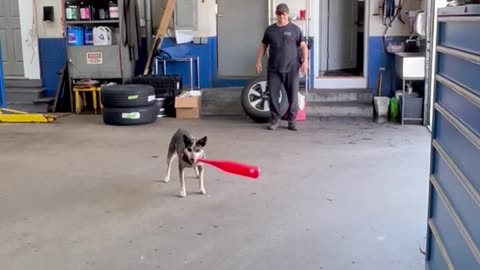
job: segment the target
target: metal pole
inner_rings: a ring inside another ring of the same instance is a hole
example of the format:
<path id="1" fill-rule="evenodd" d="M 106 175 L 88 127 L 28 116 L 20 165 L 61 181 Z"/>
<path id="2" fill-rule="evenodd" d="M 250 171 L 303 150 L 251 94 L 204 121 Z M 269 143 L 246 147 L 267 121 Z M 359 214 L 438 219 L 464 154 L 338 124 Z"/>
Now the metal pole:
<path id="1" fill-rule="evenodd" d="M 2 108 L 6 107 L 5 88 L 4 77 L 3 64 L 2 51 L 1 44 L 1 40 L 0 42 L 0 108 Z"/>
<path id="2" fill-rule="evenodd" d="M 200 82 L 200 65 L 199 61 L 200 61 L 199 57 L 197 57 L 196 60 L 197 77 L 197 85 L 198 89 L 201 89 Z"/>
<path id="3" fill-rule="evenodd" d="M 147 48 L 147 52 L 150 52 L 152 47 L 152 27 L 153 29 L 152 20 L 152 4 L 151 0 L 144 0 L 144 5 L 145 11 L 144 9 L 146 24 L 146 38 Z"/>
<path id="4" fill-rule="evenodd" d="M 272 14 L 271 14 L 273 7 L 273 3 L 271 2 L 275 0 L 268 0 L 268 14 L 267 18 L 268 16 L 267 21 L 268 19 L 267 26 L 269 26 L 272 22 Z"/>
<path id="5" fill-rule="evenodd" d="M 191 89 L 193 92 L 194 88 L 194 76 L 193 71 L 194 73 L 193 66 L 193 58 L 194 57 L 190 58 L 190 81 Z"/>

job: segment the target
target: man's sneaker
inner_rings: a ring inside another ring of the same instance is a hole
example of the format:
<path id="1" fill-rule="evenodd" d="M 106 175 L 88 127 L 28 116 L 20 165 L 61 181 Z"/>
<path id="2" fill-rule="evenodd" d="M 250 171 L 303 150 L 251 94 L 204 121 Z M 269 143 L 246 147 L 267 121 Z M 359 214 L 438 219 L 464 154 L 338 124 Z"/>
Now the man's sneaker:
<path id="1" fill-rule="evenodd" d="M 270 130 L 274 130 L 279 126 L 279 122 L 278 120 L 274 120 L 269 124 L 268 129 Z"/>
<path id="2" fill-rule="evenodd" d="M 288 129 L 291 130 L 295 131 L 298 130 L 296 126 L 296 123 L 293 121 L 289 121 L 288 124 Z"/>

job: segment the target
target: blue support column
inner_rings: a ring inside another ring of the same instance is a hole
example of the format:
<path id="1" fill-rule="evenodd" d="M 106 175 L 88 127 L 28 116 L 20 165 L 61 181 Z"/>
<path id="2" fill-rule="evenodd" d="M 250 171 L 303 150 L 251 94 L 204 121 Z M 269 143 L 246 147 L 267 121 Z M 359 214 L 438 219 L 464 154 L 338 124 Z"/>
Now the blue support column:
<path id="1" fill-rule="evenodd" d="M 2 108 L 6 107 L 5 88 L 4 78 L 3 65 L 2 50 L 1 45 L 1 41 L 0 43 L 0 108 Z"/>

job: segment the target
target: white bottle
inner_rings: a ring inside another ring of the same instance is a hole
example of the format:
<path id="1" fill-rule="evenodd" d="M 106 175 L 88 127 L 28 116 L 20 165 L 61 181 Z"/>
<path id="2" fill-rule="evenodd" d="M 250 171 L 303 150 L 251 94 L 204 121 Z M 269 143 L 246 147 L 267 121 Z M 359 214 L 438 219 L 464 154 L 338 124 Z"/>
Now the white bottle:
<path id="1" fill-rule="evenodd" d="M 98 26 L 93 29 L 93 42 L 95 46 L 104 45 L 112 45 L 112 32 L 110 28 L 108 27 L 102 26 Z"/>

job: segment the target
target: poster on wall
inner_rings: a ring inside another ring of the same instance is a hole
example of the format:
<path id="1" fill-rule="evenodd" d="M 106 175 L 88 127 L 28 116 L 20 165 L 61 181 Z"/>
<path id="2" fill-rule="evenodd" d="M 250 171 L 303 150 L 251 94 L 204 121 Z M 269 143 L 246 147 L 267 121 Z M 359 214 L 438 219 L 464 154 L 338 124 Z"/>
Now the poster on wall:
<path id="1" fill-rule="evenodd" d="M 103 64 L 103 57 L 102 52 L 87 52 L 86 54 L 87 64 Z"/>

